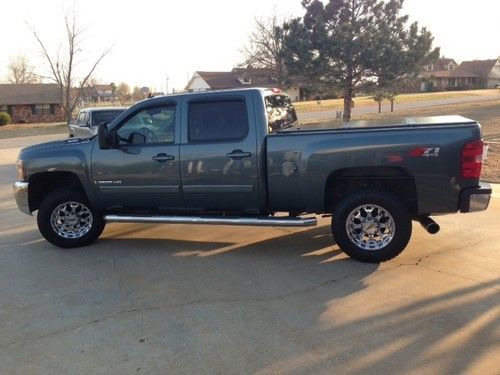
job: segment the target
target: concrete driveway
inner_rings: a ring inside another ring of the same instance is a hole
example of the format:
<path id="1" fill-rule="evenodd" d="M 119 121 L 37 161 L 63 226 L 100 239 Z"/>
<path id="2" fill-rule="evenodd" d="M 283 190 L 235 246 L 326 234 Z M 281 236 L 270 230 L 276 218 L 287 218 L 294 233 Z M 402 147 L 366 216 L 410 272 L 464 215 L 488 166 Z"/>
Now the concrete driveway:
<path id="1" fill-rule="evenodd" d="M 33 218 L 19 213 L 12 198 L 11 183 L 15 177 L 16 147 L 38 140 L 27 138 L 20 140 L 0 140 L 0 288 L 0 374 L 202 374 L 206 373 L 231 374 L 241 373 L 330 374 L 498 374 L 500 353 L 500 202 L 498 195 L 487 212 L 438 218 L 443 230 L 433 238 L 416 225 L 411 243 L 404 253 L 393 261 L 379 265 L 362 264 L 346 258 L 332 240 L 327 219 L 322 219 L 318 228 L 294 230 L 284 229 L 169 225 L 109 225 L 100 241 L 90 247 L 73 250 L 61 250 L 50 245 L 40 237 Z"/>

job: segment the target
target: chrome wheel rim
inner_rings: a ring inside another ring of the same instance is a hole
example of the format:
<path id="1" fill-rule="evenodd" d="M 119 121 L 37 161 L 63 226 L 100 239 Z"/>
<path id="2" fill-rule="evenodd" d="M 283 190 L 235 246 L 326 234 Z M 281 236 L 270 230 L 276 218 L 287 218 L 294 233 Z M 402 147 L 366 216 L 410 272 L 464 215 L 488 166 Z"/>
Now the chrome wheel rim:
<path id="1" fill-rule="evenodd" d="M 346 223 L 346 231 L 350 240 L 358 247 L 364 250 L 371 251 L 384 249 L 393 240 L 396 229 L 392 215 L 382 207 L 374 204 L 366 204 L 355 208 L 348 216 Z"/>
<path id="2" fill-rule="evenodd" d="M 57 206 L 52 212 L 50 221 L 53 230 L 61 237 L 68 239 L 77 239 L 82 237 L 89 232 L 93 224 L 93 216 L 89 208 L 85 205 L 79 202 L 69 201 L 70 202 L 65 202 Z"/>

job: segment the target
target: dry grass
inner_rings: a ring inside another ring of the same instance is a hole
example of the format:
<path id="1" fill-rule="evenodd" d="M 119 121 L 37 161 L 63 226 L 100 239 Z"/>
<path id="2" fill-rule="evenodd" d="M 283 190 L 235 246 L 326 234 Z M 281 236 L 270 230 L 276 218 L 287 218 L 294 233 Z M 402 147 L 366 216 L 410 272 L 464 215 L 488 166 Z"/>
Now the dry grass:
<path id="1" fill-rule="evenodd" d="M 0 127 L 0 139 L 1 139 L 32 136 L 54 134 L 62 134 L 68 132 L 67 123 L 36 123 L 34 124 L 13 124 Z"/>
<path id="2" fill-rule="evenodd" d="M 425 93 L 403 94 L 397 96 L 394 103 L 397 109 L 397 104 L 446 99 L 475 96 L 487 96 L 500 95 L 499 90 L 493 89 L 488 90 L 476 90 L 447 92 Z M 342 110 L 343 106 L 343 99 L 333 99 L 329 100 L 322 100 L 320 105 L 315 101 L 294 102 L 297 112 L 318 112 L 325 111 Z M 355 98 L 355 106 L 358 107 L 372 106 L 376 105 L 372 97 L 370 96 L 363 96 Z"/>

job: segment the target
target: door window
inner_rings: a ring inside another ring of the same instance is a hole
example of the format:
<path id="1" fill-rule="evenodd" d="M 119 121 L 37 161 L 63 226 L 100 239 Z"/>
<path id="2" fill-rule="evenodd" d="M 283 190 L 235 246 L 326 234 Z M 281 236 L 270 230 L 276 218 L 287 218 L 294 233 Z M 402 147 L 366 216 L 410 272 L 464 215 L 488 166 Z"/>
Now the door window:
<path id="1" fill-rule="evenodd" d="M 244 139 L 247 135 L 249 130 L 248 116 L 245 101 L 241 99 L 221 101 L 194 102 L 189 104 L 188 125 L 188 132 L 189 142 L 193 143 L 200 142 L 220 142 Z"/>
<path id="2" fill-rule="evenodd" d="M 83 112 L 80 112 L 78 116 L 77 123 L 78 126 L 84 126 L 85 124 L 85 114 L 87 113 Z"/>
<path id="3" fill-rule="evenodd" d="M 123 123 L 117 131 L 118 141 L 120 145 L 128 145 L 136 143 L 138 139 L 142 143 L 150 144 L 161 143 L 174 143 L 175 137 L 175 106 L 169 106 L 167 107 L 155 107 L 142 110 L 138 112 Z"/>

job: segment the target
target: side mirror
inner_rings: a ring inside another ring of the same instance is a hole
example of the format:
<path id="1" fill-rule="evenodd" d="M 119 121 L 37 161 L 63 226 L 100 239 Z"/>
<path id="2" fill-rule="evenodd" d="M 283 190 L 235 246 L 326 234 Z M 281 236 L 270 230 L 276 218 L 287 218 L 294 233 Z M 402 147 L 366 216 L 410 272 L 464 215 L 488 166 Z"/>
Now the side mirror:
<path id="1" fill-rule="evenodd" d="M 112 145 L 112 143 L 110 133 L 106 123 L 101 123 L 98 128 L 98 137 L 99 147 L 102 149 L 109 149 Z"/>
<path id="2" fill-rule="evenodd" d="M 132 145 L 136 145 L 145 144 L 146 142 L 146 136 L 140 133 L 137 133 L 135 132 L 130 134 L 128 140 L 128 144 Z"/>

